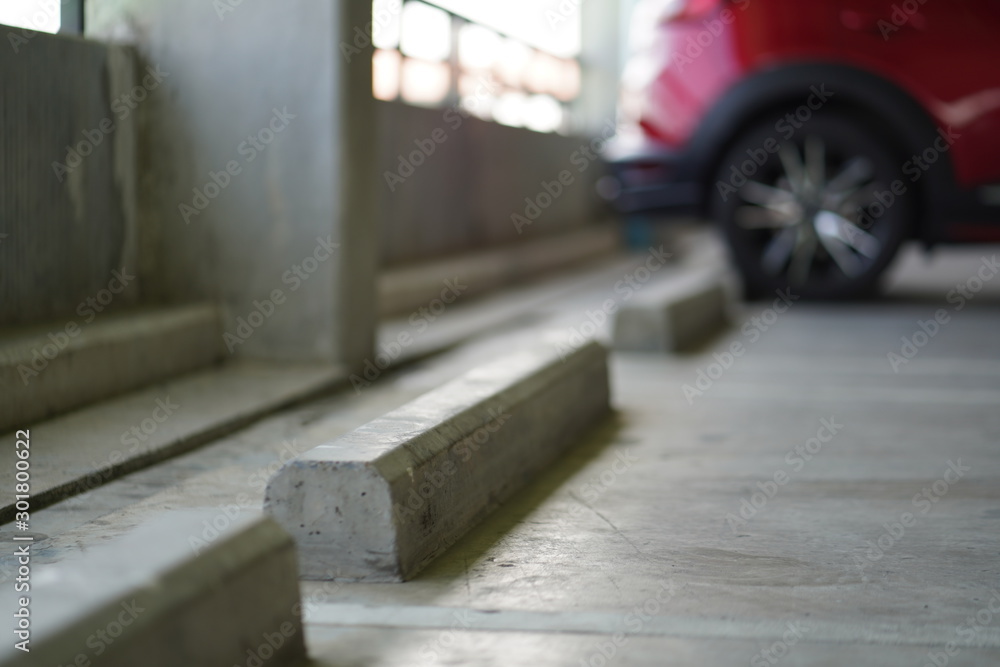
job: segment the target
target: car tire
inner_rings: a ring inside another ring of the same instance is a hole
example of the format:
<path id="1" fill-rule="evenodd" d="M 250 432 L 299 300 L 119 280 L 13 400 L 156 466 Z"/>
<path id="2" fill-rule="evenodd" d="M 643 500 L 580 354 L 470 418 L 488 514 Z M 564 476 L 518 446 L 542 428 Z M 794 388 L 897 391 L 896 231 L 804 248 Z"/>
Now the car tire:
<path id="1" fill-rule="evenodd" d="M 710 196 L 712 217 L 719 223 L 735 263 L 743 276 L 748 297 L 762 296 L 786 289 L 806 299 L 837 299 L 859 297 L 875 291 L 880 274 L 888 266 L 911 227 L 917 196 L 914 184 L 902 176 L 902 162 L 888 141 L 851 115 L 827 111 L 793 125 L 790 119 L 761 122 L 739 135 L 718 166 Z"/>

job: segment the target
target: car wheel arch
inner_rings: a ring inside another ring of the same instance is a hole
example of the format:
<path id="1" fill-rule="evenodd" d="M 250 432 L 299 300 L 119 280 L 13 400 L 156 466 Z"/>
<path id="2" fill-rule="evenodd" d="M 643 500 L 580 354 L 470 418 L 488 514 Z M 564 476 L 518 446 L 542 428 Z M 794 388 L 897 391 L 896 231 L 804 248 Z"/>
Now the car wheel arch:
<path id="1" fill-rule="evenodd" d="M 702 184 L 702 211 L 708 212 L 713 191 L 712 180 L 732 142 L 748 128 L 772 117 L 779 123 L 783 109 L 801 105 L 813 94 L 811 87 L 827 86 L 830 91 L 829 109 L 849 113 L 864 114 L 868 120 L 874 118 L 889 139 L 902 152 L 901 159 L 924 150 L 937 138 L 938 128 L 933 119 L 911 95 L 895 84 L 876 74 L 848 65 L 825 63 L 799 63 L 769 68 L 747 77 L 724 93 L 707 114 L 689 143 L 692 154 L 702 156 L 695 166 L 694 180 Z M 947 210 L 946 203 L 953 200 L 955 184 L 954 170 L 950 157 L 946 153 L 917 183 L 922 213 L 913 230 L 913 236 L 929 243 L 938 240 L 942 218 Z"/>

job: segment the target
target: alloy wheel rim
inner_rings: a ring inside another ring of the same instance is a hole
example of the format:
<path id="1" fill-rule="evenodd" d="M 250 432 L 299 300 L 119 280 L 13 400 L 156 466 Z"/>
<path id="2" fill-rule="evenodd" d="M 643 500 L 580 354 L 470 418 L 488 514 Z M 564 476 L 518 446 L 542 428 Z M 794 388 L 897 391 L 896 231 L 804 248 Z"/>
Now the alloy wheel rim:
<path id="1" fill-rule="evenodd" d="M 783 143 L 778 152 L 780 164 L 779 174 L 770 184 L 750 179 L 739 189 L 740 204 L 735 209 L 734 222 L 745 230 L 769 232 L 769 236 L 763 245 L 759 259 L 760 266 L 766 275 L 785 278 L 789 284 L 799 286 L 806 284 L 819 262 L 829 262 L 847 279 L 858 278 L 871 267 L 882 252 L 883 242 L 864 227 L 860 220 L 862 212 L 874 202 L 878 185 L 874 180 L 874 166 L 868 157 L 856 156 L 830 164 L 824 140 L 812 134 L 804 140 L 802 149 L 791 143 Z"/>

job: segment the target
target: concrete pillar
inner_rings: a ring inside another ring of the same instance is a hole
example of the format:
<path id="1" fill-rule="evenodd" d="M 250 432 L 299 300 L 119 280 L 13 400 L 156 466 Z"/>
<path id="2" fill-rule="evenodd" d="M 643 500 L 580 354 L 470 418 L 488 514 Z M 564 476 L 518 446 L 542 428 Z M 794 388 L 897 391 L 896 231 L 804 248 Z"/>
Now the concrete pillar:
<path id="1" fill-rule="evenodd" d="M 622 65 L 621 40 L 618 28 L 621 18 L 619 2 L 591 2 L 580 2 L 581 22 L 581 50 L 580 59 L 583 69 L 582 94 L 578 102 L 578 113 L 583 123 L 580 130 L 585 133 L 596 133 L 604 129 L 607 123 L 615 121 L 618 96 L 618 85 Z"/>
<path id="2" fill-rule="evenodd" d="M 86 26 L 88 37 L 134 42 L 142 60 L 139 67 L 156 74 L 135 110 L 140 116 L 139 198 L 141 273 L 145 300 L 172 302 L 212 299 L 224 304 L 224 341 L 230 353 L 270 359 L 336 362 L 355 369 L 370 354 L 373 337 L 377 230 L 372 211 L 375 127 L 369 50 L 355 36 L 366 33 L 371 20 L 370 2 L 287 0 L 88 0 Z"/>

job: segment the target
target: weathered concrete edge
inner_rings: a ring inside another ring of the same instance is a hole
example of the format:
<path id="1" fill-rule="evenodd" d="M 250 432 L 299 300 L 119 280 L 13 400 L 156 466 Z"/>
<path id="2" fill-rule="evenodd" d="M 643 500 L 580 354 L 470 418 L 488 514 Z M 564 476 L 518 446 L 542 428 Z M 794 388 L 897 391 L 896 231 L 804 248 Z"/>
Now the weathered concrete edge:
<path id="1" fill-rule="evenodd" d="M 377 581 L 402 581 L 413 576 L 560 455 L 586 431 L 610 412 L 606 349 L 594 340 L 569 352 L 552 339 L 480 367 L 329 444 L 317 447 L 285 465 L 269 482 L 264 508 L 297 539 L 302 578 Z"/>
<path id="2" fill-rule="evenodd" d="M 244 664 L 251 654 L 270 653 L 268 664 L 283 665 L 300 664 L 306 654 L 302 622 L 303 610 L 298 584 L 294 541 L 280 526 L 263 516 L 238 523 L 196 557 L 187 540 L 200 526 L 189 521 L 167 520 L 139 530 L 117 542 L 88 552 L 79 560 L 62 563 L 33 578 L 30 600 L 32 626 L 29 654 L 7 644 L 2 654 L 2 667 L 24 667 L 41 664 L 79 664 L 81 655 L 111 667 L 147 664 L 162 667 L 185 667 L 192 664 Z M 119 581 L 115 568 L 120 566 L 124 573 Z M 161 552 L 150 557 L 151 549 Z"/>

